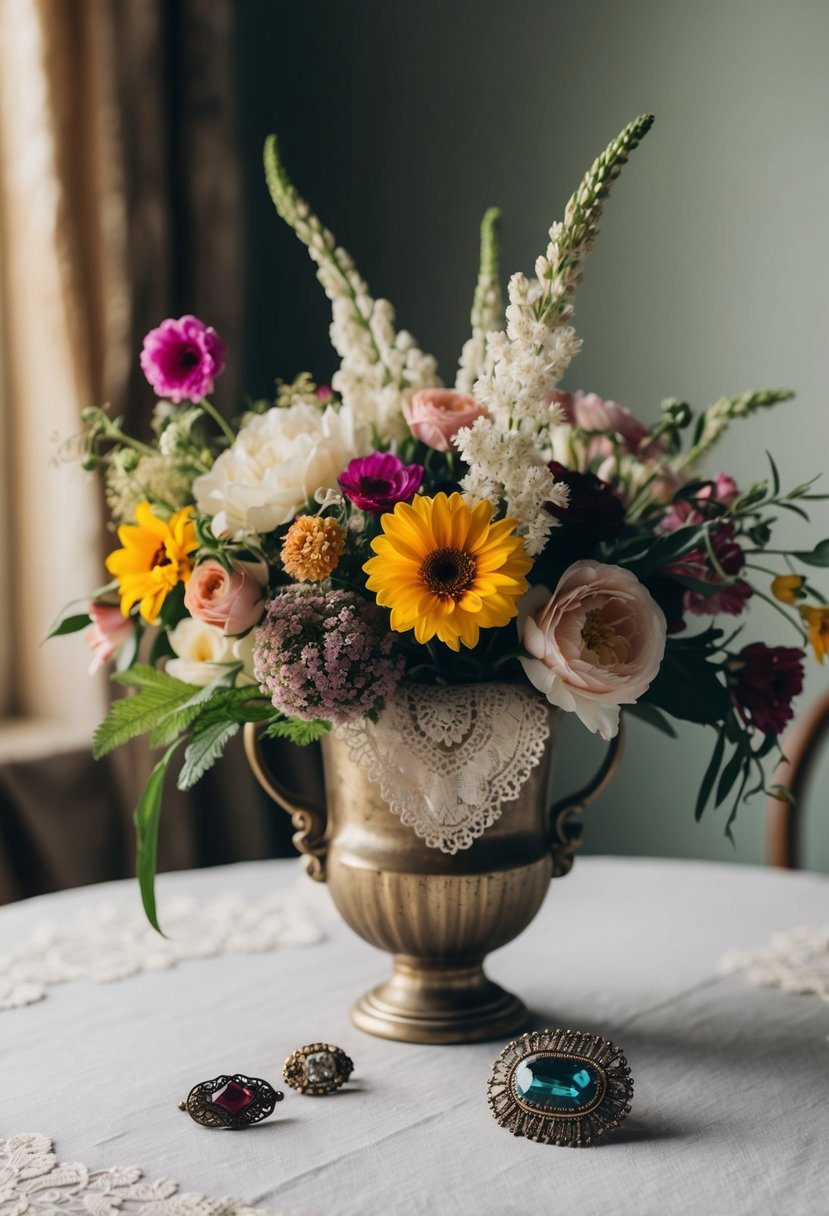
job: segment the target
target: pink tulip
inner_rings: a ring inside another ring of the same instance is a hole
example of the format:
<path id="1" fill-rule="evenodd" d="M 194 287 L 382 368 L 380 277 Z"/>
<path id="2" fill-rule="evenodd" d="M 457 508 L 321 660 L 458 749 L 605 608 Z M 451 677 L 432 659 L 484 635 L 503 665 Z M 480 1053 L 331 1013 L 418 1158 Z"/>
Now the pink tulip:
<path id="1" fill-rule="evenodd" d="M 93 625 L 85 633 L 84 640 L 94 653 L 89 670 L 92 675 L 114 657 L 124 643 L 133 635 L 135 627 L 131 617 L 123 615 L 119 606 L 92 601 L 87 609 Z"/>

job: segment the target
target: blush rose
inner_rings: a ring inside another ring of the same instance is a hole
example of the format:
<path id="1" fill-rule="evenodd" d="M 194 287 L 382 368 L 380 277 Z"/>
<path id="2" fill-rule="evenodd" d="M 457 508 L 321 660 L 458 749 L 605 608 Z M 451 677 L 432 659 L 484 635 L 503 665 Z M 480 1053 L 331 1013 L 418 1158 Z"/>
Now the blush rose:
<path id="1" fill-rule="evenodd" d="M 415 437 L 427 446 L 441 452 L 451 450 L 452 439 L 461 428 L 470 427 L 477 418 L 487 416 L 487 409 L 474 398 L 454 390 L 435 388 L 419 390 L 404 404 L 403 411 L 405 419 Z"/>
<path id="2" fill-rule="evenodd" d="M 249 571 L 237 567 L 229 572 L 215 559 L 209 559 L 196 566 L 188 581 L 185 597 L 185 605 L 192 616 L 205 623 L 220 628 L 226 636 L 242 634 L 259 622 L 265 607 L 262 586 Z"/>
<path id="3" fill-rule="evenodd" d="M 519 659 L 529 680 L 552 704 L 575 714 L 590 731 L 599 733 L 605 740 L 614 737 L 619 727 L 619 705 L 635 703 L 654 680 L 665 652 L 666 618 L 646 589 L 631 572 L 615 566 L 583 559 L 567 568 L 554 592 L 537 584 L 519 602 L 518 633 L 527 655 Z"/>

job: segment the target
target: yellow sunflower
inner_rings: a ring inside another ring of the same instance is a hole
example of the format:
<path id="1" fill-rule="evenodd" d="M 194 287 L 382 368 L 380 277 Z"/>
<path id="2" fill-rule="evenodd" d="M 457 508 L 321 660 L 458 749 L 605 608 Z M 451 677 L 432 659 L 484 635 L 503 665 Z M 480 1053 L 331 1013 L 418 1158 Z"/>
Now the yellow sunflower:
<path id="1" fill-rule="evenodd" d="M 155 515 L 148 502 L 143 501 L 135 508 L 136 523 L 118 527 L 118 537 L 124 547 L 114 551 L 106 558 L 106 568 L 118 581 L 123 615 L 128 616 L 135 603 L 139 604 L 140 615 L 150 624 L 155 623 L 167 596 L 179 582 L 187 582 L 194 567 L 188 557 L 198 546 L 192 515 L 192 506 L 176 511 L 167 521 Z"/>
<path id="2" fill-rule="evenodd" d="M 493 506 L 485 500 L 471 509 L 457 492 L 447 497 L 442 491 L 433 498 L 417 495 L 411 504 L 397 503 L 393 512 L 381 516 L 383 534 L 371 541 L 375 555 L 362 567 L 369 576 L 366 587 L 375 593 L 378 604 L 391 609 L 391 628 L 399 633 L 413 628 L 417 641 L 423 645 L 435 636 L 456 652 L 462 643 L 472 649 L 478 642 L 480 629 L 502 626 L 517 615 L 516 601 L 527 588 L 526 574 L 533 564 L 526 554 L 523 540 L 515 534 L 516 521 L 508 518 L 491 524 Z"/>

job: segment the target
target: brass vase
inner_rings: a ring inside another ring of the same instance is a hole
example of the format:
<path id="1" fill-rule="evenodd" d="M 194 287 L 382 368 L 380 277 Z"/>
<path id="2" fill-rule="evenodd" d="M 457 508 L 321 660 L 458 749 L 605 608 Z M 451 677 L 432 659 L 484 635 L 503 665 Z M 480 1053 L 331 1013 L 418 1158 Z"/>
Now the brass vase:
<path id="1" fill-rule="evenodd" d="M 245 748 L 254 773 L 269 795 L 293 817 L 295 846 L 305 855 L 310 877 L 328 884 L 334 903 L 347 924 L 368 942 L 393 954 L 392 977 L 360 998 L 352 1010 L 352 1021 L 363 1031 L 388 1039 L 429 1044 L 451 1044 L 500 1038 L 526 1028 L 529 1016 L 523 1001 L 491 981 L 483 972 L 484 955 L 512 940 L 527 927 L 542 905 L 550 880 L 570 871 L 582 824 L 572 819 L 606 786 L 615 771 L 621 750 L 621 733 L 612 741 L 599 771 L 588 785 L 568 798 L 549 804 L 554 746 L 560 711 L 550 709 L 550 744 L 516 800 L 505 804 L 500 818 L 468 848 L 451 855 L 430 847 L 393 813 L 337 734 L 327 735 L 322 742 L 327 812 L 288 792 L 264 761 L 256 725 L 245 727 Z"/>

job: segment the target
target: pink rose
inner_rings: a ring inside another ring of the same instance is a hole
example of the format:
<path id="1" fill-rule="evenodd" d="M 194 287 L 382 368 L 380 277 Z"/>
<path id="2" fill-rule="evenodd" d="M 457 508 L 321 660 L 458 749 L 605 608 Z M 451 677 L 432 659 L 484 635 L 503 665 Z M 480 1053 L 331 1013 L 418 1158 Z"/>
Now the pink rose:
<path id="1" fill-rule="evenodd" d="M 477 418 L 488 415 L 486 408 L 472 397 L 453 390 L 437 388 L 419 390 L 403 407 L 404 416 L 414 436 L 429 447 L 442 452 L 450 450 L 453 437 L 461 428 L 470 427 Z"/>
<path id="2" fill-rule="evenodd" d="M 250 572 L 237 566 L 230 573 L 216 560 L 208 559 L 195 567 L 188 582 L 185 597 L 185 605 L 192 616 L 208 624 L 221 628 L 226 636 L 242 634 L 259 622 L 265 607 L 262 586 Z"/>
<path id="3" fill-rule="evenodd" d="M 565 415 L 565 419 L 570 425 L 589 432 L 614 432 L 631 452 L 637 451 L 648 434 L 648 427 L 626 408 L 613 401 L 607 401 L 594 394 L 578 390 L 572 393 L 555 391 L 550 394 L 548 400 L 561 406 Z"/>
<path id="4" fill-rule="evenodd" d="M 645 588 L 631 572 L 618 567 L 584 559 L 568 567 L 553 593 L 543 586 L 532 587 L 519 603 L 518 633 L 529 657 L 519 659 L 530 682 L 544 694 L 550 703 L 575 714 L 589 730 L 609 740 L 618 732 L 620 704 L 632 704 L 647 690 L 659 669 L 665 650 L 666 626 L 665 616 Z"/>
<path id="5" fill-rule="evenodd" d="M 92 675 L 114 657 L 121 647 L 134 633 L 135 626 L 131 618 L 122 614 L 120 606 L 92 601 L 87 609 L 93 625 L 85 633 L 84 640 L 94 653 L 89 670 Z"/>

